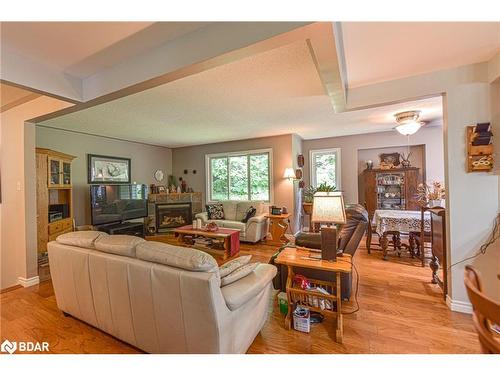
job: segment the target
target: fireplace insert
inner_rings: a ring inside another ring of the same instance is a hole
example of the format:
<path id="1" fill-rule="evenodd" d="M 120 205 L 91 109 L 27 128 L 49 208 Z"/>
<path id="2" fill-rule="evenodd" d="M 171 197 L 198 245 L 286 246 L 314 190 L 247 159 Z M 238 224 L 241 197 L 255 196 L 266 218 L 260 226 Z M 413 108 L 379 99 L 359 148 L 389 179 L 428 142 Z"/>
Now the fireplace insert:
<path id="1" fill-rule="evenodd" d="M 191 202 L 186 202 L 184 203 L 172 203 L 160 204 L 156 205 L 156 225 L 158 233 L 167 232 L 175 228 L 186 225 L 192 223 L 192 217 Z"/>

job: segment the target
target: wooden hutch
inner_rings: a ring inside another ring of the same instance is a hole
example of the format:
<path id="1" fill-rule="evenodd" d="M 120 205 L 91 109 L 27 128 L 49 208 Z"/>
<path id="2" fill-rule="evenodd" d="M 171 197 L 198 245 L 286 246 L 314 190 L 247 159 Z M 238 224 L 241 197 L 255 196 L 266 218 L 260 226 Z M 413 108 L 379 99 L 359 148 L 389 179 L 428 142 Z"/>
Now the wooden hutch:
<path id="1" fill-rule="evenodd" d="M 36 153 L 37 209 L 37 247 L 39 256 L 47 251 L 47 242 L 54 240 L 58 236 L 73 230 L 72 177 L 71 164 L 74 156 L 47 149 L 37 148 Z"/>
<path id="2" fill-rule="evenodd" d="M 365 196 L 366 207 L 370 218 L 373 217 L 374 211 L 378 209 L 395 210 L 419 210 L 420 208 L 416 197 L 419 180 L 419 168 L 412 167 L 406 168 L 380 169 L 366 169 L 364 172 Z"/>

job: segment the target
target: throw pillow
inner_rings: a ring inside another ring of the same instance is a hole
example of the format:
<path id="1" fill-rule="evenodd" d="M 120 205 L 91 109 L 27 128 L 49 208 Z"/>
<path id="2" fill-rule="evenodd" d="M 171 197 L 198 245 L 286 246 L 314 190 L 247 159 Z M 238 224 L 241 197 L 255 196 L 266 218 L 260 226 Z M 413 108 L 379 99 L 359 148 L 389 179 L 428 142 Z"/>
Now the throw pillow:
<path id="1" fill-rule="evenodd" d="M 212 204 L 206 205 L 206 208 L 209 220 L 222 220 L 224 219 L 224 215 L 223 206 L 221 203 L 215 203 L 217 204 Z"/>
<path id="2" fill-rule="evenodd" d="M 250 218 L 255 216 L 257 211 L 253 206 L 249 206 L 251 207 L 247 210 L 245 217 L 242 220 L 243 223 L 247 223 Z"/>
<path id="3" fill-rule="evenodd" d="M 249 263 L 238 268 L 226 276 L 221 278 L 221 287 L 235 282 L 250 274 L 259 264 L 260 263 Z"/>
<path id="4" fill-rule="evenodd" d="M 219 266 L 219 271 L 220 277 L 224 277 L 228 275 L 240 267 L 244 265 L 248 264 L 252 256 L 253 255 L 247 255 L 245 256 L 241 256 L 237 258 L 227 262 L 220 267 Z"/>

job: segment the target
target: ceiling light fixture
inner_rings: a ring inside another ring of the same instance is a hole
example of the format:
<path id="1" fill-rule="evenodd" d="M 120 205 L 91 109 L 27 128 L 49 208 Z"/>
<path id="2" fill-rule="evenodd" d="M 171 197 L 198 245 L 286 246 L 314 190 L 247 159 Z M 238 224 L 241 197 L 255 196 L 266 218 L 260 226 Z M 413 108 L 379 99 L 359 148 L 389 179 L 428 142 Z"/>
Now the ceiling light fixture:
<path id="1" fill-rule="evenodd" d="M 408 136 L 415 134 L 425 123 L 418 120 L 420 116 L 421 111 L 406 111 L 395 114 L 396 121 L 398 124 L 395 128 L 400 134 Z"/>

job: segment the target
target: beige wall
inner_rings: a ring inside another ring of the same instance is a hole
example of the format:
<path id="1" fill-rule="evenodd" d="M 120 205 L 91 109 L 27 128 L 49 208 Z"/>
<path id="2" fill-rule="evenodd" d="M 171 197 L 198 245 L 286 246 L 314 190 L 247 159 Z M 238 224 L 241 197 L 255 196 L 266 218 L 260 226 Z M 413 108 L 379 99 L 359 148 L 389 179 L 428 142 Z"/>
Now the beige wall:
<path id="1" fill-rule="evenodd" d="M 131 178 L 132 182 L 148 184 L 154 183 L 158 184 L 154 179 L 154 173 L 158 168 L 164 171 L 166 184 L 166 176 L 172 172 L 172 150 L 167 148 L 117 140 L 95 136 L 42 127 L 38 126 L 36 130 L 36 146 L 55 150 L 77 156 L 72 164 L 73 178 L 73 193 L 75 220 L 77 225 L 90 224 L 90 205 L 89 186 L 87 182 L 87 154 L 95 154 L 131 158 Z"/>
<path id="2" fill-rule="evenodd" d="M 36 182 L 34 177 L 35 159 L 35 134 L 34 125 L 24 122 L 30 119 L 66 107 L 69 103 L 46 97 L 41 97 L 34 100 L 1 113 L 0 129 L 2 142 L 0 164 L 2 176 L 1 184 L 2 196 L 0 247 L 1 270 L 0 281 L 0 290 L 17 284 L 19 277 L 27 279 L 37 276 L 36 239 Z"/>
<path id="3" fill-rule="evenodd" d="M 304 178 L 307 186 L 310 184 L 309 161 L 309 154 L 311 150 L 331 148 L 341 148 L 341 188 L 344 192 L 345 198 L 347 203 L 358 203 L 359 196 L 358 191 L 358 151 L 366 149 L 388 147 L 399 147 L 407 144 L 407 137 L 402 135 L 395 131 L 375 133 L 338 137 L 334 137 L 311 140 L 304 140 L 303 145 L 303 149 L 305 160 L 305 169 Z M 425 145 L 426 177 L 427 181 L 437 180 L 444 181 L 444 173 L 443 127 L 436 126 L 422 129 L 410 137 L 410 145 Z"/>
<path id="4" fill-rule="evenodd" d="M 203 202 L 206 203 L 206 185 L 205 156 L 206 154 L 252 150 L 272 148 L 273 152 L 273 170 L 274 204 L 278 206 L 286 206 L 292 213 L 294 206 L 294 183 L 283 178 L 285 168 L 293 166 L 292 154 L 294 149 L 297 150 L 297 140 L 294 141 L 296 146 L 292 146 L 294 137 L 291 135 L 283 135 L 281 136 L 260 138 L 187 147 L 173 149 L 172 153 L 173 157 L 173 173 L 176 178 L 181 177 L 185 178 L 189 186 L 195 190 L 203 192 Z M 183 175 L 183 169 L 189 170 L 189 174 Z M 197 174 L 192 174 L 193 169 L 197 169 Z"/>
<path id="5" fill-rule="evenodd" d="M 488 281 L 484 283 L 484 287 L 487 293 L 495 298 L 497 301 L 500 300 L 500 280 L 497 275 L 500 275 L 500 242 L 499 240 L 487 249 L 485 254 L 474 259 L 472 263 L 481 273 L 483 278 Z M 500 79 L 491 85 L 490 97 L 492 130 L 494 135 L 494 139 L 500 139 Z M 494 175 L 500 174 L 500 164 L 497 156 L 497 162 Z M 500 144 L 498 140 L 495 143 L 497 151 Z M 488 229 L 492 229 L 493 224 L 492 222 Z M 500 196 L 500 189 L 498 189 L 498 193 Z"/>
<path id="6" fill-rule="evenodd" d="M 445 179 L 448 190 L 447 208 L 448 230 L 448 262 L 455 263 L 475 254 L 490 232 L 494 221 L 499 211 L 499 179 L 496 173 L 467 173 L 465 167 L 466 156 L 465 139 L 465 127 L 474 123 L 489 121 L 493 118 L 490 103 L 490 83 L 500 75 L 500 71 L 493 72 L 485 62 L 391 81 L 349 90 L 348 108 L 353 108 L 423 97 L 438 94 L 445 94 L 444 125 Z M 449 274 L 451 278 L 448 302 L 452 309 L 458 311 L 472 311 L 463 282 L 463 264 L 471 264 L 470 260 L 452 267 Z M 484 284 L 488 291 L 498 290 L 498 280 L 497 275 L 490 273 L 488 268 L 478 268 L 484 275 Z"/>

